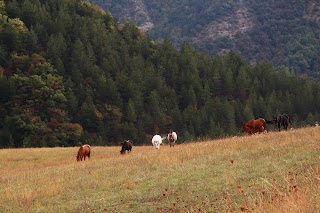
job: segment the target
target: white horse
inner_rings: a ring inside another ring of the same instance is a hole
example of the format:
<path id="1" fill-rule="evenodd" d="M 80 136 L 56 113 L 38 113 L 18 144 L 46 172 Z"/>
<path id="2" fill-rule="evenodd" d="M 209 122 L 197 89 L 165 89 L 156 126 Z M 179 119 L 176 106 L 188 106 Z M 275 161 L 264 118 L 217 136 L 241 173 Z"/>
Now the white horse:
<path id="1" fill-rule="evenodd" d="M 154 135 L 152 139 L 152 143 L 153 145 L 156 149 L 160 149 L 160 146 L 163 140 L 167 138 L 165 137 L 163 138 L 159 135 Z"/>
<path id="2" fill-rule="evenodd" d="M 172 130 L 170 130 L 170 132 L 167 137 L 168 141 L 169 141 L 170 147 L 175 145 L 175 143 L 177 140 L 177 133 Z"/>

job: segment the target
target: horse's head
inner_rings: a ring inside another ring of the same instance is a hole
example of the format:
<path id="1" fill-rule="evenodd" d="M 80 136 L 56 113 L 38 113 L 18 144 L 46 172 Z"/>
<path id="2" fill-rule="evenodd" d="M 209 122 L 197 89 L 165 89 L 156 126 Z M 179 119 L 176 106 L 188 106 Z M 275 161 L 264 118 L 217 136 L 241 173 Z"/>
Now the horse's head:
<path id="1" fill-rule="evenodd" d="M 274 116 L 272 120 L 274 121 L 272 122 L 277 122 L 278 120 L 278 116 Z"/>
<path id="2" fill-rule="evenodd" d="M 155 141 L 154 143 L 154 147 L 157 149 L 161 148 L 160 147 L 160 142 L 159 141 Z"/>
<path id="3" fill-rule="evenodd" d="M 172 132 L 168 134 L 168 139 L 169 141 L 173 141 L 174 139 Z"/>
<path id="4" fill-rule="evenodd" d="M 130 144 L 133 145 L 133 142 L 130 140 L 126 140 L 125 142 Z"/>
<path id="5" fill-rule="evenodd" d="M 287 117 L 283 115 L 280 114 L 275 116 L 274 115 L 273 120 L 275 123 L 280 122 L 285 118 L 286 120 L 287 118 Z"/>

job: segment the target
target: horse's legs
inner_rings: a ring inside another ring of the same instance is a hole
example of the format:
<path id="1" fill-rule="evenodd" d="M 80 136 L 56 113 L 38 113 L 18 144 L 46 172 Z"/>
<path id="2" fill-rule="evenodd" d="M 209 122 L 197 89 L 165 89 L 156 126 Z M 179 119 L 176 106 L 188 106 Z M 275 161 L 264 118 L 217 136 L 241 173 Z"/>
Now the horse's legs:
<path id="1" fill-rule="evenodd" d="M 289 122 L 287 120 L 284 124 L 286 129 L 287 130 L 288 130 Z"/>
<path id="2" fill-rule="evenodd" d="M 259 134 L 261 134 L 261 132 L 264 132 L 265 128 L 263 125 L 259 130 Z"/>

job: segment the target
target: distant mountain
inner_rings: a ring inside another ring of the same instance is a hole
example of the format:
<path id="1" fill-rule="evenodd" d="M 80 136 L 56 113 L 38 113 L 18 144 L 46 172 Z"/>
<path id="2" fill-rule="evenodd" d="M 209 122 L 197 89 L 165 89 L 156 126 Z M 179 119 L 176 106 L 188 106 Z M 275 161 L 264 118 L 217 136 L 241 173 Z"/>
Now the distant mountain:
<path id="1" fill-rule="evenodd" d="M 275 66 L 282 67 L 287 67 L 301 73 L 305 73 L 315 77 L 319 77 L 320 64 L 320 2 L 316 0 L 301 0 L 261 1 L 249 0 L 245 1 L 241 0 L 237 1 L 231 0 L 200 1 L 194 0 L 159 1 L 153 0 L 122 0 L 118 1 L 104 0 L 93 0 L 92 2 L 108 10 L 122 22 L 129 20 L 134 20 L 140 27 L 143 31 L 148 31 L 151 37 L 157 40 L 162 40 L 169 37 L 179 47 L 182 43 L 187 42 L 199 49 L 211 55 L 222 54 L 231 50 L 239 52 L 252 62 L 265 61 L 271 61 Z"/>

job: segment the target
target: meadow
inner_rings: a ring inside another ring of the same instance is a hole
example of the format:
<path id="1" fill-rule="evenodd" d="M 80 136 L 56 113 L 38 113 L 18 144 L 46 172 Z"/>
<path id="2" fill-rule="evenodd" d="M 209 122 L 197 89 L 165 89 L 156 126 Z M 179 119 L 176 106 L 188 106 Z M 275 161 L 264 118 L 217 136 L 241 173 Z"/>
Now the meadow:
<path id="1" fill-rule="evenodd" d="M 278 132 L 272 132 L 250 136 L 242 136 L 206 141 L 179 144 L 172 148 L 167 144 L 161 146 L 159 151 L 150 146 L 134 146 L 131 154 L 120 155 L 121 146 L 107 147 L 100 147 L 92 146 L 92 152 L 90 160 L 76 162 L 77 147 L 48 148 L 0 149 L 1 162 L 0 167 L 0 212 L 125 212 L 287 212 L 320 212 L 320 127 L 305 128 Z"/>

